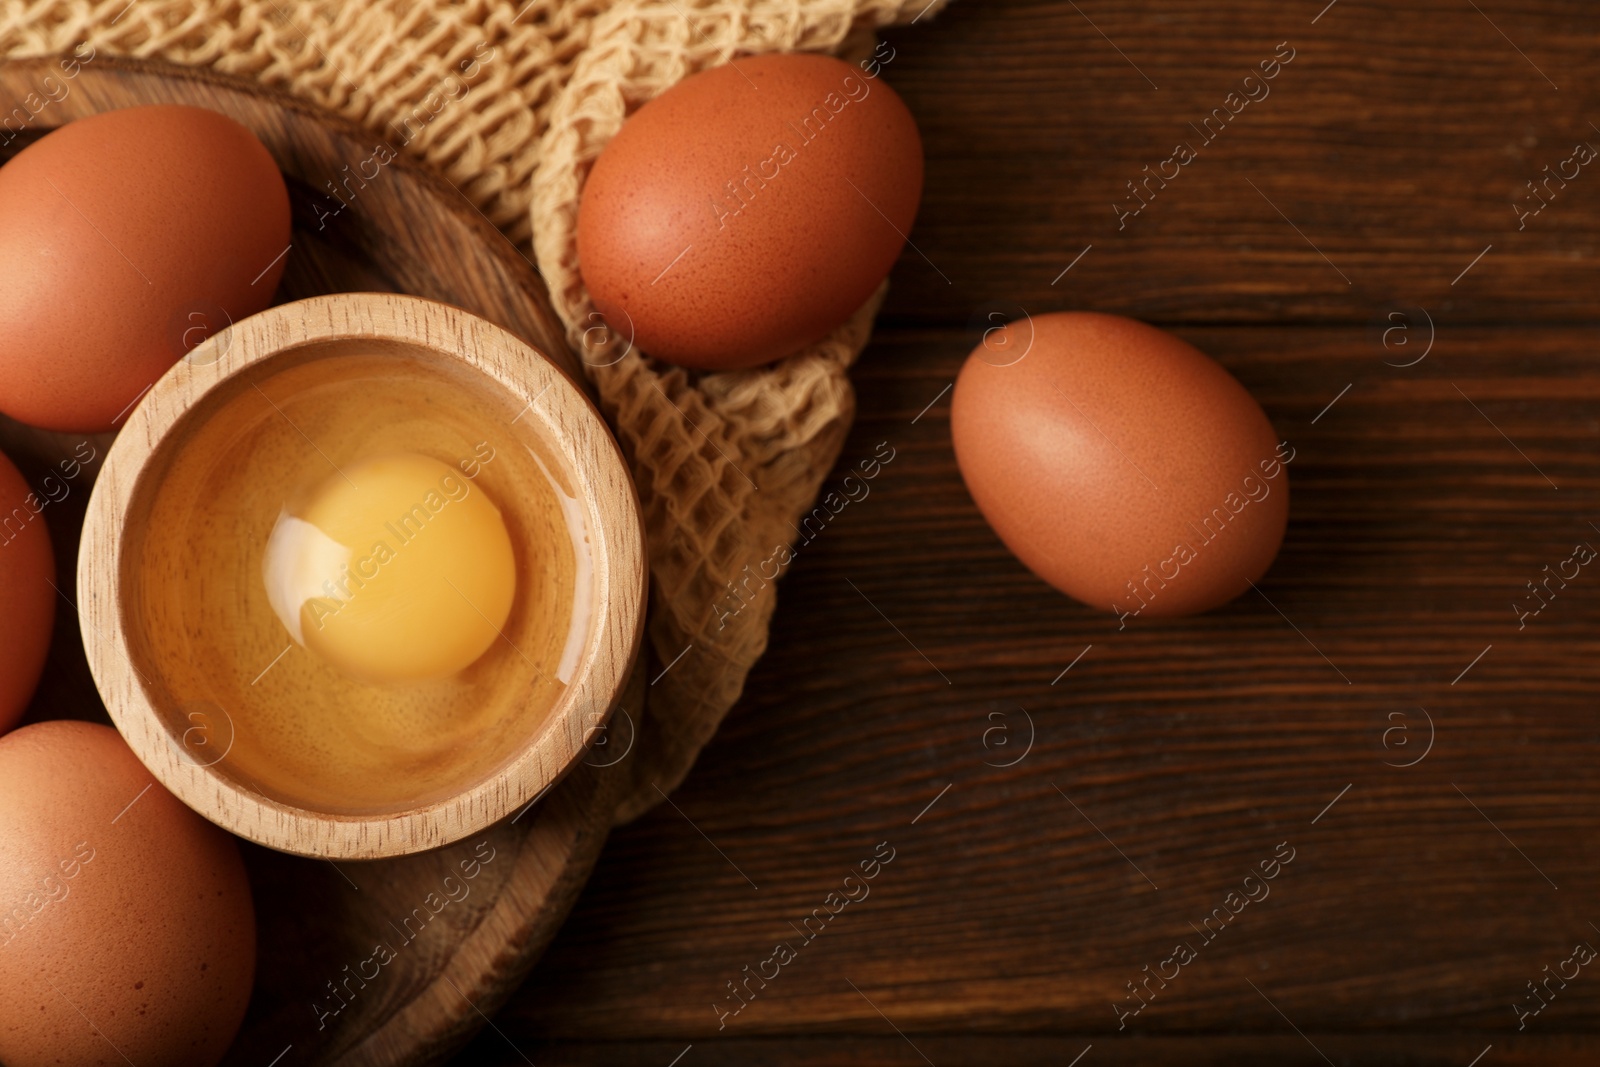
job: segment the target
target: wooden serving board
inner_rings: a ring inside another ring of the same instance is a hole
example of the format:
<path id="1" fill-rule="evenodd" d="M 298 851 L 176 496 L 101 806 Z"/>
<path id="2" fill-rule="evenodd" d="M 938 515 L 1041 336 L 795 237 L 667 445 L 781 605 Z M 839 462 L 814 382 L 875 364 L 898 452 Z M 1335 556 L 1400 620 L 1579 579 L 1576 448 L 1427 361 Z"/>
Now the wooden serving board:
<path id="1" fill-rule="evenodd" d="M 606 838 L 622 775 L 605 769 L 611 757 L 596 753 L 523 814 L 447 848 L 409 857 L 364 863 L 306 860 L 242 843 L 256 898 L 260 953 L 254 999 L 228 1064 L 406 1065 L 439 1062 L 480 1028 L 530 968 L 570 909 Z M 100 55 L 70 75 L 55 58 L 0 63 L 0 114 L 39 112 L 0 151 L 2 161 L 58 125 L 100 111 L 152 103 L 186 103 L 226 113 L 252 129 L 273 153 L 289 185 L 294 216 L 293 240 L 277 302 L 345 290 L 402 292 L 454 304 L 507 328 L 550 356 L 582 383 L 538 276 L 523 256 L 448 180 L 399 154 L 353 194 L 335 198 L 328 187 L 374 153 L 382 138 L 280 93 L 209 72 Z M 26 720 L 77 718 L 109 722 L 87 670 L 74 609 L 61 603 L 46 674 Z M 97 458 L 74 481 L 53 481 L 45 511 L 56 549 L 60 589 L 72 592 L 79 534 L 91 482 L 111 438 L 89 438 Z M 8 423 L 0 427 L 0 444 L 39 490 L 56 460 L 84 442 L 82 435 L 51 434 Z"/>

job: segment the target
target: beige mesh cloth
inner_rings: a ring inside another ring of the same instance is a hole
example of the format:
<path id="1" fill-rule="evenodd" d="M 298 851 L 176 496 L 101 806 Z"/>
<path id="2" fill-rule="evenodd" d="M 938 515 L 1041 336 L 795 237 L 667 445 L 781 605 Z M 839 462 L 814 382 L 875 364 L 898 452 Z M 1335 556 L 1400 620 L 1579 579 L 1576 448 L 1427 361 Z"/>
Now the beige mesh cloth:
<path id="1" fill-rule="evenodd" d="M 405 146 L 440 170 L 525 250 L 531 245 L 554 302 L 633 469 L 646 521 L 652 577 L 646 653 L 624 705 L 638 730 L 630 758 L 632 786 L 616 813 L 619 823 L 637 816 L 677 786 L 742 690 L 746 674 L 765 649 L 774 587 L 743 578 L 785 544 L 837 456 L 855 409 L 847 368 L 865 344 L 882 291 L 834 334 L 796 356 L 754 371 L 696 376 L 648 359 L 601 328 L 577 271 L 575 225 L 579 194 L 589 166 L 629 112 L 689 74 L 743 54 L 801 49 L 864 57 L 876 27 L 923 18 L 948 0 L 534 0 L 527 2 L 400 0 L 9 0 L 0 7 L 0 56 L 62 53 L 87 40 L 98 50 L 205 66 L 284 89 L 381 133 L 444 92 L 451 100 Z M 739 580 L 749 605 L 730 612 L 730 583 Z"/>

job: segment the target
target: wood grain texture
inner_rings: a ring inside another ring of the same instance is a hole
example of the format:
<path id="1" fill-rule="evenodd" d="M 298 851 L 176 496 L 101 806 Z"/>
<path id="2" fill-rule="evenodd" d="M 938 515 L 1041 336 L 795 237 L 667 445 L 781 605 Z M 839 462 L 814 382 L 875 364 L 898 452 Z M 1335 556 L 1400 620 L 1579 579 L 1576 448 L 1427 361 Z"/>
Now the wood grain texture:
<path id="1" fill-rule="evenodd" d="M 1190 4 L 1157 0 L 1125 4 L 1022 0 L 957 3 L 915 27 L 888 35 L 898 52 L 883 76 L 907 97 L 922 129 L 929 161 L 926 192 L 912 239 L 925 255 L 904 258 L 883 313 L 895 319 L 955 323 L 988 301 L 1036 309 L 1077 306 L 1171 322 L 1358 320 L 1394 301 L 1424 305 L 1447 322 L 1591 321 L 1600 243 L 1600 185 L 1587 167 L 1521 230 L 1513 204 L 1581 139 L 1594 140 L 1600 89 L 1589 74 L 1600 51 L 1600 28 L 1583 5 L 1564 0 L 1474 6 L 1442 0 L 1403 5 L 1341 0 L 1312 24 L 1327 2 Z M 1207 144 L 1193 129 L 1287 40 L 1296 57 Z M 1198 155 L 1121 230 L 1113 206 L 1183 141 Z M 1490 243 L 1494 250 L 1458 284 L 1451 281 Z M 1094 249 L 1055 286 L 1050 282 L 1090 243 Z"/>
<path id="2" fill-rule="evenodd" d="M 599 754 L 570 774 L 528 814 L 423 855 L 367 862 L 325 863 L 244 845 L 258 912 L 261 960 L 251 1009 L 228 1062 L 258 1067 L 285 1053 L 282 1063 L 394 1064 L 439 1061 L 467 1039 L 515 986 L 558 928 L 600 851 L 623 781 Z M 235 79 L 100 55 L 68 80 L 54 59 L 0 63 L 0 99 L 7 117 L 1 160 L 64 121 L 107 108 L 162 102 L 188 103 L 222 110 L 250 126 L 272 150 L 290 186 L 295 241 L 277 297 L 281 301 L 352 290 L 409 293 L 462 307 L 549 353 L 575 381 L 582 382 L 537 278 L 527 261 L 444 179 L 403 158 L 392 161 L 339 210 L 326 185 L 374 152 L 370 135 L 280 94 Z M 87 439 L 95 454 L 80 477 L 62 481 L 55 462 L 86 441 L 3 422 L 0 441 L 32 483 L 50 496 L 43 515 L 51 530 L 62 591 L 74 589 L 78 541 L 93 478 L 103 465 L 110 435 Z M 77 612 L 63 606 L 43 681 L 24 721 L 66 717 L 108 722 L 86 663 Z M 43 89 L 48 76 L 56 98 L 24 125 L 9 110 Z M 381 941 L 395 957 L 368 980 L 351 980 L 350 970 L 371 974 L 369 961 Z M 628 706 L 641 706 L 643 680 L 635 678 Z M 469 891 L 452 900 L 445 876 Z M 464 882 L 463 861 L 478 873 Z"/>
<path id="3" fill-rule="evenodd" d="M 1092 1062 L 1113 1067 L 1307 1067 L 1327 1064 L 1318 1049 L 1341 1067 L 1465 1067 L 1491 1043 L 1478 1037 L 1439 1033 L 1377 1038 L 1344 1034 L 1218 1037 L 1196 1036 L 1116 1041 L 1102 1035 L 1059 1037 L 952 1036 L 943 1033 L 885 1037 L 812 1036 L 786 1039 L 726 1039 L 687 1046 L 680 1042 L 545 1043 L 539 1063 L 555 1067 L 658 1067 L 678 1057 L 712 1067 L 753 1064 L 816 1067 L 851 1064 L 873 1067 L 900 1067 L 931 1062 L 941 1067 L 1085 1067 Z M 1515 1037 L 1493 1042 L 1493 1061 L 1505 1067 L 1576 1067 L 1593 1062 L 1587 1044 L 1580 1037 Z M 477 1062 L 503 1062 L 488 1057 Z"/>
<path id="4" fill-rule="evenodd" d="M 1354 0 L 1292 4 L 959 2 L 888 38 L 898 52 L 884 73 L 917 115 L 928 149 L 928 190 L 873 343 L 854 370 L 860 415 L 827 489 L 888 441 L 897 458 L 807 546 L 781 584 L 770 647 L 737 707 L 670 805 L 617 832 L 572 917 L 525 986 L 457 1063 L 777 1064 L 1070 1063 L 1100 1063 L 1471 1064 L 1592 1063 L 1600 1054 L 1600 979 L 1586 968 L 1520 1030 L 1514 1006 L 1582 940 L 1600 947 L 1592 841 L 1600 831 L 1600 577 L 1588 567 L 1520 630 L 1513 602 L 1583 541 L 1600 549 L 1600 375 L 1592 323 L 1600 185 L 1587 170 L 1519 233 L 1511 194 L 1589 130 L 1597 15 L 1578 3 L 1383 6 Z M 1236 373 L 1296 450 L 1287 542 L 1257 592 L 1201 618 L 1128 628 L 1054 594 L 1012 560 L 970 503 L 949 450 L 946 390 L 992 309 L 1009 316 L 1068 308 L 1116 311 L 1162 321 Z M 1298 56 L 1121 236 L 1110 206 L 1113 195 L 1287 38 Z M 1218 906 L 1283 841 L 1296 859 L 1119 1032 L 1116 1005 Z M 735 1017 L 726 982 L 744 982 L 882 840 L 898 857 Z M 1347 283 L 1244 178 L 1252 180 L 1354 283 Z M 1551 91 L 1517 47 L 1561 86 Z"/>
<path id="5" fill-rule="evenodd" d="M 1055 595 L 1011 559 L 964 495 L 948 449 L 944 402 L 910 423 L 947 383 L 973 339 L 934 332 L 881 334 L 859 374 L 863 411 L 844 453 L 847 462 L 890 440 L 897 458 L 803 553 L 783 591 L 771 648 L 735 713 L 669 808 L 617 833 L 573 919 L 499 1026 L 536 1056 L 544 1039 L 737 1037 L 878 1031 L 886 1015 L 907 1032 L 1116 1031 L 1115 1003 L 1182 940 L 1284 840 L 1297 858 L 1128 1028 L 1137 1033 L 1271 1031 L 1283 1021 L 1247 979 L 1307 1031 L 1448 1029 L 1514 1032 L 1513 998 L 1593 932 L 1588 904 L 1600 881 L 1584 842 L 1600 827 L 1595 702 L 1600 601 L 1582 577 L 1520 632 L 1510 603 L 1528 580 L 1595 534 L 1596 473 L 1585 469 L 1600 375 L 1568 331 L 1457 330 L 1448 351 L 1405 372 L 1388 369 L 1355 329 L 1298 329 L 1286 360 L 1281 329 L 1180 329 L 1250 386 L 1298 455 L 1290 470 L 1294 504 L 1283 554 L 1255 593 L 1205 617 L 1128 628 Z M 863 902 L 847 910 L 719 1035 L 714 1004 L 764 958 L 883 839 L 900 851 Z M 1573 982 L 1540 1020 L 1539 1032 L 1591 1028 L 1600 988 Z M 1454 380 L 1562 487 L 1557 492 L 1452 388 Z M 1313 426 L 1309 420 L 1352 378 L 1359 383 Z"/>

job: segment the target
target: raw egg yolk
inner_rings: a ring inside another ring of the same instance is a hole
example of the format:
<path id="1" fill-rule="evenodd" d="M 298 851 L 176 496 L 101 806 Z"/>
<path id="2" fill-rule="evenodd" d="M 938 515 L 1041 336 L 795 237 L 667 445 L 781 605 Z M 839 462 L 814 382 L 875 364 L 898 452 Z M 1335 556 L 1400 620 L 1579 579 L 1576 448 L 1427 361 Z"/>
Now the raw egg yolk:
<path id="1" fill-rule="evenodd" d="M 515 593 L 516 571 L 510 536 L 501 514 L 482 489 L 455 468 L 425 455 L 402 453 L 351 463 L 316 486 L 293 513 L 281 513 L 267 544 L 263 566 L 270 603 L 297 642 L 313 650 L 349 675 L 369 681 L 388 682 L 452 676 L 478 660 L 501 636 Z"/>

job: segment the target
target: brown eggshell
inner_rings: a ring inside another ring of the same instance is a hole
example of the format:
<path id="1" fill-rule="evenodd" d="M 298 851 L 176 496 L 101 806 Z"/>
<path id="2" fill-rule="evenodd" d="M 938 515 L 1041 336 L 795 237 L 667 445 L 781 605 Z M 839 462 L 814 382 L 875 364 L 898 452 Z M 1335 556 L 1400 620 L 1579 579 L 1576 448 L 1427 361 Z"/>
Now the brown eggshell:
<path id="1" fill-rule="evenodd" d="M 811 54 L 774 54 L 747 58 L 691 76 L 640 108 L 605 147 L 584 184 L 577 227 L 577 246 L 584 283 L 610 329 L 657 358 L 692 368 L 727 369 L 755 366 L 792 353 L 831 332 L 866 301 L 892 266 L 914 221 L 923 182 L 922 146 L 914 119 L 899 97 L 880 79 L 835 58 Z"/>
<path id="2" fill-rule="evenodd" d="M 10 1067 L 74 1064 L 209 1067 L 219 1062 L 243 1018 L 253 982 L 256 944 L 251 892 L 234 840 L 184 806 L 155 781 L 116 732 L 104 726 L 74 721 L 53 721 L 26 726 L 0 739 L 0 943 L 0 1060 Z"/>
<path id="3" fill-rule="evenodd" d="M 0 606 L 0 735 L 15 726 L 36 688 L 49 650 L 58 593 L 52 585 L 55 576 L 53 552 L 40 498 L 34 495 L 25 479 L 7 457 L 0 455 Z"/>
<path id="4" fill-rule="evenodd" d="M 1019 320 L 989 334 L 968 358 L 956 382 L 951 417 L 954 449 L 965 482 L 984 517 L 1019 560 L 1056 588 L 1092 607 L 1112 610 L 1125 620 L 1199 613 L 1231 600 L 1264 574 L 1280 547 L 1287 522 L 1289 446 L 1282 446 L 1259 405 L 1225 369 L 1184 341 L 1144 323 L 1099 313 L 1056 313 Z"/>
<path id="5" fill-rule="evenodd" d="M 188 349 L 229 324 L 268 306 L 282 271 L 291 231 L 286 185 L 264 146 L 246 127 L 216 112 L 188 106 L 158 105 L 103 112 L 65 125 L 27 148 L 0 169 L 0 411 L 24 422 L 53 429 L 88 432 L 109 431 L 135 399 Z"/>

